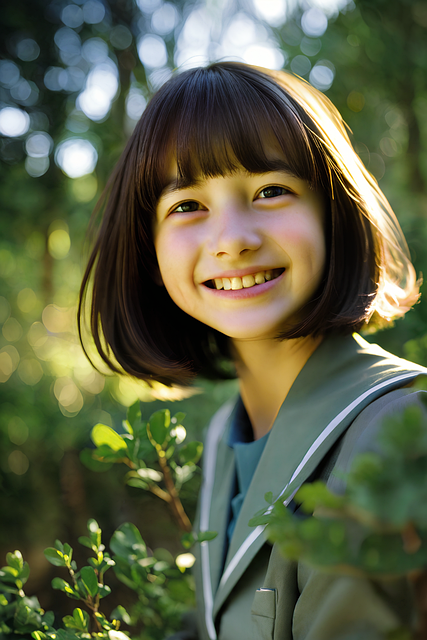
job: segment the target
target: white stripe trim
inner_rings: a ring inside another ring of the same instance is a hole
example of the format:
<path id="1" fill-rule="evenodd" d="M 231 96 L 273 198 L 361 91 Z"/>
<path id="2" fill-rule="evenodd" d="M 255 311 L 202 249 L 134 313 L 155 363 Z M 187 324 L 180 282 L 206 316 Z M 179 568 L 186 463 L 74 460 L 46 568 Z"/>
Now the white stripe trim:
<path id="1" fill-rule="evenodd" d="M 206 451 L 209 451 L 209 457 L 204 459 L 204 482 L 202 486 L 201 493 L 200 531 L 204 531 L 209 530 L 209 524 L 210 508 L 214 483 L 218 446 L 227 424 L 228 419 L 235 405 L 235 402 L 230 402 L 220 409 L 214 418 L 208 431 L 206 442 Z M 217 636 L 213 621 L 213 599 L 209 558 L 209 550 L 207 542 L 201 542 L 202 583 L 204 595 L 205 617 L 205 622 L 208 633 L 211 640 L 216 640 Z"/>
<path id="2" fill-rule="evenodd" d="M 325 440 L 345 418 L 365 399 L 379 391 L 395 384 L 415 377 L 426 371 L 421 368 L 419 370 L 389 379 L 375 386 L 361 395 L 343 410 L 328 424 L 309 449 L 303 459 L 294 472 L 290 480 L 277 498 L 280 499 L 294 480 L 307 464 Z M 207 441 L 210 446 L 216 447 L 209 461 L 209 466 L 206 466 L 206 490 L 202 493 L 201 524 L 203 514 L 207 529 L 209 522 L 210 501 L 212 495 L 218 444 L 226 425 L 227 416 L 225 421 L 221 413 L 217 417 L 223 420 L 222 429 L 216 428 L 217 420 L 210 428 L 215 431 Z M 205 614 L 206 626 L 211 640 L 216 640 L 217 637 L 212 618 L 213 606 L 213 598 L 210 577 L 209 556 L 206 543 L 202 543 L 202 559 L 203 584 L 205 599 Z M 257 526 L 245 540 L 234 555 L 223 575 L 220 582 L 220 587 L 223 587 L 244 555 L 264 531 L 265 526 Z M 285 507 L 289 504 L 299 487 L 297 487 L 292 494 L 284 501 Z M 271 511 L 272 506 L 265 510 L 267 514 Z M 212 477 L 208 479 L 208 474 L 212 474 Z M 206 498 L 206 504 L 202 503 Z M 205 555 L 203 552 L 206 548 Z"/>

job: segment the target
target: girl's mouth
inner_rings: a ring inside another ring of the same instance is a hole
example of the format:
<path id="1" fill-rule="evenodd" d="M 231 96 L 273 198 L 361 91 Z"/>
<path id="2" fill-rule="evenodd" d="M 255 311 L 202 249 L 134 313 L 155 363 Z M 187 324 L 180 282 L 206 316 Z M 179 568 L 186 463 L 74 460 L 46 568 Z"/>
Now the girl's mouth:
<path id="1" fill-rule="evenodd" d="M 242 276 L 244 277 L 216 278 L 202 283 L 209 288 L 219 290 L 237 290 L 251 288 L 258 285 L 263 284 L 268 281 L 273 280 L 280 276 L 285 270 L 284 268 L 277 268 L 279 269 L 274 269 L 257 272 L 253 274 Z"/>

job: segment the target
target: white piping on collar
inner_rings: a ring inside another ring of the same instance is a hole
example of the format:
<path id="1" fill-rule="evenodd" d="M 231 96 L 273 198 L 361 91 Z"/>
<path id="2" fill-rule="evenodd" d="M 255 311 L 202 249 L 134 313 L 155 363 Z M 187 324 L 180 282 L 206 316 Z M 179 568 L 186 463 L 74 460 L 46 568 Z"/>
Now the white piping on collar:
<path id="1" fill-rule="evenodd" d="M 235 406 L 235 401 L 230 401 L 219 410 L 214 417 L 207 434 L 205 449 L 210 455 L 203 459 L 204 469 L 204 481 L 201 491 L 200 531 L 204 531 L 209 530 L 209 524 L 210 508 L 214 483 L 218 446 L 227 425 L 228 420 Z M 211 640 L 216 640 L 217 636 L 213 620 L 213 597 L 211 579 L 208 542 L 201 542 L 202 584 L 203 588 L 205 615 L 205 622 L 208 633 Z"/>

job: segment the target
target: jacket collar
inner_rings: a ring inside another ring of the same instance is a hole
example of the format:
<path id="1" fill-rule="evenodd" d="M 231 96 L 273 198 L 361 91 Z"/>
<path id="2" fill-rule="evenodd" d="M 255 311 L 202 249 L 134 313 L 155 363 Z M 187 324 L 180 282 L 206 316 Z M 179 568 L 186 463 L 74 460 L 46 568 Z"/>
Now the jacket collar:
<path id="1" fill-rule="evenodd" d="M 338 438 L 365 406 L 388 391 L 402 386 L 421 373 L 427 373 L 424 368 L 394 357 L 375 345 L 371 345 L 358 336 L 325 339 L 307 362 L 294 383 L 278 414 L 241 509 L 227 554 L 221 580 L 219 578 L 223 562 L 223 554 L 228 518 L 228 504 L 224 504 L 224 496 L 230 496 L 234 477 L 234 460 L 233 453 L 227 442 L 235 402 L 224 406 L 214 419 L 209 431 L 206 447 L 204 482 L 201 497 L 201 511 L 200 528 L 219 531 L 216 539 L 204 545 L 201 551 L 206 626 L 211 640 L 216 638 L 213 620 L 234 586 L 264 543 L 263 527 L 251 528 L 248 523 L 255 513 L 266 507 L 264 496 L 270 490 L 277 499 L 286 492 L 289 501 L 301 484 L 306 481 Z"/>

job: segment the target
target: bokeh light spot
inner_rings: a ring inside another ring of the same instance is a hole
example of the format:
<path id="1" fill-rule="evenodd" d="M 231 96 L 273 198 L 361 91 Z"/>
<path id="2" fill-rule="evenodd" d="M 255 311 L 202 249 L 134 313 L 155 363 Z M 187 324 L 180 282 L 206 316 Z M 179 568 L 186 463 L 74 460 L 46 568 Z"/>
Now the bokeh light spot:
<path id="1" fill-rule="evenodd" d="M 27 334 L 27 339 L 29 343 L 32 347 L 37 348 L 43 346 L 46 342 L 48 338 L 46 328 L 41 322 L 37 321 L 32 324 Z"/>
<path id="2" fill-rule="evenodd" d="M 10 315 L 11 311 L 10 305 L 8 301 L 5 297 L 1 296 L 0 297 L 0 323 L 4 323 Z"/>
<path id="3" fill-rule="evenodd" d="M 17 371 L 20 378 L 26 385 L 30 386 L 34 386 L 40 381 L 43 376 L 43 370 L 39 361 L 33 358 L 26 358 L 20 362 L 19 366 Z"/>
<path id="4" fill-rule="evenodd" d="M 271 25 L 277 27 L 281 25 L 285 22 L 287 14 L 287 4 L 286 0 L 254 0 L 254 5 L 259 16 Z"/>
<path id="5" fill-rule="evenodd" d="M 361 111 L 365 105 L 365 98 L 363 94 L 357 91 L 351 91 L 347 98 L 347 104 L 350 109 L 356 113 Z"/>
<path id="6" fill-rule="evenodd" d="M 145 12 L 146 13 L 151 13 L 161 4 L 161 0 L 136 0 L 137 4 L 141 11 Z"/>
<path id="7" fill-rule="evenodd" d="M 117 49 L 122 50 L 128 48 L 132 43 L 132 34 L 126 26 L 122 25 L 117 25 L 111 30 L 110 35 L 110 41 L 113 47 Z"/>
<path id="8" fill-rule="evenodd" d="M 28 155 L 34 158 L 38 158 L 45 157 L 49 155 L 53 148 L 53 141 L 50 135 L 44 132 L 37 131 L 29 135 L 26 141 L 25 147 Z"/>
<path id="9" fill-rule="evenodd" d="M 299 76 L 303 76 L 309 73 L 311 69 L 311 62 L 306 56 L 302 55 L 296 55 L 292 60 L 290 65 L 292 72 Z"/>
<path id="10" fill-rule="evenodd" d="M 53 257 L 58 260 L 64 259 L 68 254 L 71 246 L 71 242 L 70 237 L 68 232 L 62 229 L 57 229 L 50 234 L 48 238 L 48 250 L 50 254 Z"/>
<path id="11" fill-rule="evenodd" d="M 37 303 L 37 297 L 34 291 L 30 288 L 25 288 L 19 292 L 17 296 L 17 304 L 20 310 L 24 313 L 29 313 L 33 310 Z"/>
<path id="12" fill-rule="evenodd" d="M 14 62 L 7 60 L 0 60 L 0 84 L 7 88 L 11 87 L 18 82 L 20 76 L 20 72 L 18 66 Z"/>
<path id="13" fill-rule="evenodd" d="M 141 90 L 135 88 L 131 88 L 126 99 L 126 112 L 129 117 L 133 120 L 138 120 L 141 116 L 146 106 L 147 102 Z"/>
<path id="14" fill-rule="evenodd" d="M 75 199 L 79 202 L 90 202 L 96 195 L 98 187 L 98 183 L 96 177 L 93 175 L 87 175 L 80 178 L 75 179 L 71 184 L 72 193 Z"/>
<path id="15" fill-rule="evenodd" d="M 89 63 L 94 64 L 99 64 L 105 61 L 108 57 L 108 46 L 106 42 L 99 37 L 90 38 L 85 41 L 82 47 L 82 55 Z"/>
<path id="16" fill-rule="evenodd" d="M 400 150 L 399 146 L 396 141 L 392 138 L 388 137 L 383 137 L 380 141 L 379 145 L 382 152 L 385 156 L 390 157 L 394 157 L 398 154 Z"/>
<path id="17" fill-rule="evenodd" d="M 65 416 L 69 417 L 77 415 L 82 408 L 84 403 L 82 394 L 72 379 L 67 377 L 63 377 L 56 380 L 54 386 L 54 394 L 57 399 L 61 411 Z"/>
<path id="18" fill-rule="evenodd" d="M 318 8 L 312 7 L 304 12 L 301 18 L 301 26 L 306 36 L 314 37 L 318 37 L 322 36 L 325 32 L 327 28 L 328 24 L 328 20 L 324 12 Z"/>
<path id="19" fill-rule="evenodd" d="M 40 47 L 34 39 L 30 38 L 23 38 L 17 43 L 16 48 L 16 53 L 19 58 L 24 61 L 32 61 L 37 59 L 40 53 Z"/>
<path id="20" fill-rule="evenodd" d="M 75 309 L 71 308 L 72 309 L 57 306 L 50 303 L 43 311 L 42 316 L 43 324 L 49 332 L 54 334 L 67 332 L 73 330 L 75 323 Z"/>
<path id="21" fill-rule="evenodd" d="M 27 157 L 25 161 L 25 168 L 28 174 L 32 177 L 40 177 L 45 174 L 48 170 L 50 165 L 50 161 L 48 157 L 40 157 L 36 158 L 32 157 Z"/>
<path id="22" fill-rule="evenodd" d="M 61 18 L 62 22 L 67 26 L 71 28 L 77 28 L 81 26 L 84 21 L 83 10 L 79 7 L 74 4 L 69 4 L 62 9 Z"/>
<path id="23" fill-rule="evenodd" d="M 9 454 L 8 458 L 8 462 L 10 470 L 17 475 L 24 475 L 28 471 L 29 467 L 29 462 L 28 458 L 24 453 L 19 450 L 14 450 Z"/>
<path id="24" fill-rule="evenodd" d="M 0 350 L 0 382 L 6 382 L 12 374 L 17 368 L 20 361 L 20 356 L 18 351 L 15 347 L 11 345 L 7 345 Z"/>
<path id="25" fill-rule="evenodd" d="M 104 19 L 105 13 L 105 8 L 103 4 L 97 0 L 88 0 L 84 3 L 83 7 L 84 21 L 88 24 L 99 24 Z"/>
<path id="26" fill-rule="evenodd" d="M 24 422 L 19 416 L 15 416 L 9 421 L 8 428 L 8 433 L 10 441 L 14 444 L 19 446 L 25 443 L 29 436 L 29 430 L 27 426 Z"/>
<path id="27" fill-rule="evenodd" d="M 28 113 L 15 107 L 5 107 L 0 110 L 0 133 L 9 137 L 15 137 L 23 135 L 28 131 L 30 124 L 30 119 Z"/>
<path id="28" fill-rule="evenodd" d="M 2 333 L 5 339 L 9 342 L 14 342 L 18 341 L 21 337 L 23 332 L 21 324 L 14 317 L 10 317 L 3 325 L 2 329 Z"/>
<path id="29" fill-rule="evenodd" d="M 169 34 L 174 29 L 177 24 L 179 19 L 178 12 L 174 5 L 168 2 L 166 2 L 153 12 L 151 22 L 151 26 L 154 32 L 162 36 Z"/>
<path id="30" fill-rule="evenodd" d="M 300 48 L 303 54 L 307 56 L 314 56 L 316 55 L 321 51 L 322 43 L 320 39 L 316 39 L 304 36 L 302 39 L 300 44 Z"/>
<path id="31" fill-rule="evenodd" d="M 312 85 L 321 91 L 325 91 L 331 87 L 335 76 L 335 69 L 331 62 L 326 60 L 322 60 L 317 63 L 312 69 L 309 76 L 309 80 Z"/>
<path id="32" fill-rule="evenodd" d="M 283 52 L 276 48 L 267 44 L 263 45 L 254 45 L 247 48 L 244 53 L 243 57 L 246 63 L 265 67 L 271 69 L 282 69 L 285 63 L 285 58 Z"/>
<path id="33" fill-rule="evenodd" d="M 151 68 L 157 68 L 166 65 L 167 61 L 167 51 L 163 39 L 158 36 L 152 35 L 144 35 L 138 42 L 137 48 L 139 57 L 144 66 Z"/>
<path id="34" fill-rule="evenodd" d="M 72 178 L 77 178 L 92 173 L 96 165 L 98 158 L 97 152 L 93 144 L 88 140 L 76 138 L 72 138 L 61 143 L 57 148 L 55 156 L 55 161 L 65 174 Z"/>

